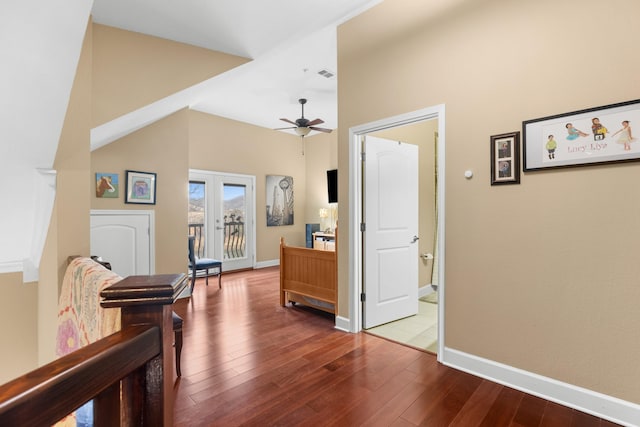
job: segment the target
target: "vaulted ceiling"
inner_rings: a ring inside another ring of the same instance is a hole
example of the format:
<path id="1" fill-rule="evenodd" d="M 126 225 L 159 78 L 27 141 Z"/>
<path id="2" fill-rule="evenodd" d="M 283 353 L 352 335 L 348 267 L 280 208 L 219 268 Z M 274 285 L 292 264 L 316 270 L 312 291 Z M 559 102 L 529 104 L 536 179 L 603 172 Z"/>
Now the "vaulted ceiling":
<path id="1" fill-rule="evenodd" d="M 0 51 L 3 61 L 0 74 L 0 198 L 4 202 L 0 214 L 0 232 L 4 244 L 0 245 L 0 272 L 24 271 L 25 281 L 37 280 L 39 263 L 54 200 L 55 174 L 52 170 L 87 25 L 90 16 L 98 23 L 249 58 L 249 62 L 230 71 L 107 122 L 91 130 L 91 148 L 95 149 L 185 107 L 268 128 L 282 127 L 280 116 L 296 120 L 301 112 L 297 99 L 303 97 L 310 99 L 304 111 L 311 119 L 321 117 L 329 129 L 337 126 L 336 77 L 327 79 L 317 73 L 323 69 L 336 74 L 336 26 L 383 0 L 217 0 L 213 1 L 193 0 L 169 1 L 147 0 L 8 0 L 0 2 Z"/>
<path id="2" fill-rule="evenodd" d="M 325 122 L 322 127 L 337 128 L 337 85 L 336 26 L 372 6 L 381 0 L 276 0 L 267 2 L 254 0 L 222 0 L 206 2 L 199 0 L 185 0 L 178 2 L 162 2 L 147 0 L 95 0 L 91 11 L 94 22 L 252 59 L 246 64 L 152 105 L 100 126 L 92 131 L 92 145 L 94 149 L 171 112 L 187 106 L 196 110 L 268 128 L 279 128 L 287 125 L 278 119 L 284 117 L 294 120 L 300 117 L 299 98 L 308 98 L 304 116 L 312 120 L 320 116 Z"/>

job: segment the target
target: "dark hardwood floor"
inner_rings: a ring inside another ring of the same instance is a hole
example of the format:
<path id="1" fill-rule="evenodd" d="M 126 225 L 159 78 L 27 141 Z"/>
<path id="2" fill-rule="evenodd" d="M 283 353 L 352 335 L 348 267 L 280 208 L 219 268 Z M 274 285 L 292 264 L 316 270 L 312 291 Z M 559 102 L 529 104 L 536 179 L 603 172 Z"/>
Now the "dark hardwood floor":
<path id="1" fill-rule="evenodd" d="M 350 334 L 335 330 L 333 316 L 301 307 L 279 307 L 279 272 L 277 267 L 245 272 L 223 274 L 221 291 L 214 280 L 207 288 L 202 278 L 198 280 L 192 298 L 176 301 L 174 309 L 184 320 L 184 344 L 182 356 L 182 377 L 175 382 L 175 426 L 419 426 L 570 426 L 583 427 L 616 425 L 591 416 L 438 364 L 435 356 L 364 333 Z"/>

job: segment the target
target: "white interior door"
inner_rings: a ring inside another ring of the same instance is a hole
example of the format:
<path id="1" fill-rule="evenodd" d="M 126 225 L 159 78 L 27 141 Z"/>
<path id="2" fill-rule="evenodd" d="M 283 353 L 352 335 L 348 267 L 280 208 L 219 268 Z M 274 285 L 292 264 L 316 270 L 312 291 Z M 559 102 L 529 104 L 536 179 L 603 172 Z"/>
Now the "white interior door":
<path id="1" fill-rule="evenodd" d="M 223 271 L 230 271 L 240 269 L 253 268 L 255 260 L 255 177 L 246 175 L 217 173 L 209 171 L 192 170 L 189 176 L 190 181 L 196 181 L 204 183 L 204 204 L 205 209 L 204 220 L 205 249 L 204 256 L 221 260 Z"/>
<path id="2" fill-rule="evenodd" d="M 364 221 L 366 225 L 364 237 L 365 246 L 363 288 L 365 295 L 363 306 L 363 324 L 365 329 L 417 314 L 418 308 L 418 146 L 366 135 L 364 146 L 366 157 L 364 164 L 365 177 Z"/>
<path id="3" fill-rule="evenodd" d="M 103 260 L 110 262 L 114 272 L 123 277 L 131 275 L 143 275 L 154 274 L 153 249 L 153 211 L 91 211 L 90 224 L 90 247 L 91 255 L 101 256 Z"/>

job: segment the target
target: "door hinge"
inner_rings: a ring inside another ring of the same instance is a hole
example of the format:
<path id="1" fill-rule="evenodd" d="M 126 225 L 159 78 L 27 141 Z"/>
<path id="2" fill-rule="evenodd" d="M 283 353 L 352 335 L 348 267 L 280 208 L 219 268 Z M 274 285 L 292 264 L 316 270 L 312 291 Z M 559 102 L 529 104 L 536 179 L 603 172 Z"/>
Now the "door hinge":
<path id="1" fill-rule="evenodd" d="M 361 232 L 365 232 L 366 230 L 366 225 L 363 221 L 360 225 L 360 230 Z"/>
<path id="2" fill-rule="evenodd" d="M 364 162 L 366 161 L 366 154 L 365 152 L 361 152 L 361 161 Z"/>
<path id="3" fill-rule="evenodd" d="M 367 301 L 366 300 L 366 295 L 365 293 L 361 293 L 360 297 L 360 301 L 363 302 Z"/>

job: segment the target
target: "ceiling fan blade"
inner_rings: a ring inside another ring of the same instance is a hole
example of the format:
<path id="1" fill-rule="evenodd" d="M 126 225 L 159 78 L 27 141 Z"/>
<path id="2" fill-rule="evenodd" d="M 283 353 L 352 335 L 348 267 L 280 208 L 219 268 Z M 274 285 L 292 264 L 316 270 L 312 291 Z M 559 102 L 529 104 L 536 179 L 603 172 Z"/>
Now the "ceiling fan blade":
<path id="1" fill-rule="evenodd" d="M 272 129 L 275 130 L 280 130 L 295 129 L 298 127 L 296 126 L 292 127 L 290 127 L 278 128 Z"/>
<path id="2" fill-rule="evenodd" d="M 307 123 L 307 126 L 312 126 L 324 123 L 325 122 L 321 119 L 317 118 L 316 119 L 311 121 Z"/>
<path id="3" fill-rule="evenodd" d="M 331 129 L 315 127 L 311 126 L 309 126 L 309 129 L 316 131 L 327 133 L 331 133 L 332 131 Z"/>
<path id="4" fill-rule="evenodd" d="M 294 122 L 288 119 L 284 118 L 280 118 L 280 120 L 284 121 L 291 124 L 295 126 L 297 126 L 297 123 Z"/>

